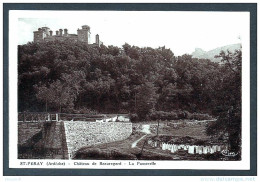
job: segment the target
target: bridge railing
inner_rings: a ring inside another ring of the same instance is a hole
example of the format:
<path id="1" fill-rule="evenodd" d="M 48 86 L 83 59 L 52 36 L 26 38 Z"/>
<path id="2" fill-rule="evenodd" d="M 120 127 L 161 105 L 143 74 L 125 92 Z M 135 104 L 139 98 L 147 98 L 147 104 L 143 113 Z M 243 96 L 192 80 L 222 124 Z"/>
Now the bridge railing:
<path id="1" fill-rule="evenodd" d="M 48 113 L 32 112 L 19 112 L 18 115 L 18 121 L 23 122 L 33 122 L 46 121 L 48 118 Z"/>
<path id="2" fill-rule="evenodd" d="M 59 113 L 59 120 L 70 121 L 95 121 L 97 119 L 103 119 L 104 117 L 104 115 L 100 114 L 77 114 L 63 113 Z"/>
<path id="3" fill-rule="evenodd" d="M 62 121 L 60 120 L 67 121 L 91 121 L 95 122 L 97 120 L 109 120 L 109 118 L 115 118 L 122 117 L 129 118 L 128 114 L 98 114 L 94 113 L 82 114 L 60 113 L 44 112 L 19 112 L 18 115 L 18 121 L 21 122 L 37 122 L 56 121 Z"/>

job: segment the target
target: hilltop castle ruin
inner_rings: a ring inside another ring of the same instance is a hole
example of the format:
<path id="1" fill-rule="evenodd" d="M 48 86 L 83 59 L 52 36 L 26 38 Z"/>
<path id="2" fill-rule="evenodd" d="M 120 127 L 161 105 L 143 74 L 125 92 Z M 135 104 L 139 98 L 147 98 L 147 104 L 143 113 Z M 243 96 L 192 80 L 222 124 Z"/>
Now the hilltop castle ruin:
<path id="1" fill-rule="evenodd" d="M 83 25 L 82 28 L 77 30 L 77 34 L 70 34 L 68 33 L 68 29 L 60 29 L 56 31 L 56 35 L 53 35 L 53 31 L 49 29 L 51 28 L 46 27 L 38 28 L 38 31 L 34 31 L 34 42 L 53 41 L 57 40 L 64 41 L 66 40 L 71 41 L 75 41 L 73 42 L 79 41 L 84 42 L 88 44 L 91 44 L 90 37 L 91 32 L 90 31 L 90 27 L 87 25 Z M 95 38 L 96 38 L 95 43 L 92 44 L 92 45 L 96 45 L 100 46 L 102 43 L 99 39 L 99 35 L 97 34 Z"/>

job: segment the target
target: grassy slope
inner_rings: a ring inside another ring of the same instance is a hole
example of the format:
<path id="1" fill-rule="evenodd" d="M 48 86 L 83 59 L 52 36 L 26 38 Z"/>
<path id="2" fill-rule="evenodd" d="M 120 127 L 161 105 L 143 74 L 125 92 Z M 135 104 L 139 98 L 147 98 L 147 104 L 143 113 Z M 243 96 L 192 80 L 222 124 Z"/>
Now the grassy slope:
<path id="1" fill-rule="evenodd" d="M 169 126 L 165 126 L 159 130 L 159 134 L 162 135 L 170 135 L 182 137 L 188 136 L 200 139 L 206 140 L 210 138 L 207 134 L 206 136 L 205 125 L 195 125 L 193 126 L 189 126 L 177 128 L 174 128 Z"/>

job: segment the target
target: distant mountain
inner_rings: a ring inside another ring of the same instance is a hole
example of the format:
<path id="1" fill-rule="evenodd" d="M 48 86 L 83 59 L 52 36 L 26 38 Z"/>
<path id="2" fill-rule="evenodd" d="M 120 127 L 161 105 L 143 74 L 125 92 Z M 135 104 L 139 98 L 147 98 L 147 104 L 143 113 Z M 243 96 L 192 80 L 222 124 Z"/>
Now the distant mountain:
<path id="1" fill-rule="evenodd" d="M 215 55 L 219 55 L 220 51 L 222 51 L 222 50 L 226 52 L 228 49 L 231 52 L 233 52 L 238 49 L 241 49 L 241 45 L 239 42 L 238 44 L 234 44 L 221 47 L 219 47 L 215 49 L 209 51 L 205 51 L 200 48 L 196 48 L 194 52 L 191 54 L 193 58 L 200 58 L 209 59 L 213 61 L 214 62 L 220 62 L 221 60 L 221 58 L 215 58 L 214 59 Z"/>

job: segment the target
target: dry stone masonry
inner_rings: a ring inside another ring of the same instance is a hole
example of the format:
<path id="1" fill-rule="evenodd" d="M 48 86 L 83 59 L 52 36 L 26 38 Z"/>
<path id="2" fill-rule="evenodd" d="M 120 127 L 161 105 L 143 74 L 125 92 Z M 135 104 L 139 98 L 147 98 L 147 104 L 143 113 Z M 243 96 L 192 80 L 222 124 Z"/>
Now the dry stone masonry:
<path id="1" fill-rule="evenodd" d="M 64 126 L 69 157 L 69 158 L 73 158 L 73 156 L 77 150 L 85 146 L 92 146 L 100 144 L 123 140 L 127 138 L 131 135 L 132 131 L 132 123 L 113 122 L 103 123 L 94 122 L 78 121 L 77 122 L 71 121 L 64 121 Z"/>
<path id="2" fill-rule="evenodd" d="M 44 155 L 39 158 L 66 159 L 71 159 L 77 150 L 83 147 L 94 146 L 100 144 L 108 143 L 116 141 L 124 140 L 130 136 L 132 132 L 132 123 L 126 122 L 109 122 L 105 123 L 81 121 L 49 121 L 45 122 L 18 122 L 18 145 L 22 151 L 26 147 L 34 148 L 43 149 L 49 153 Z"/>

